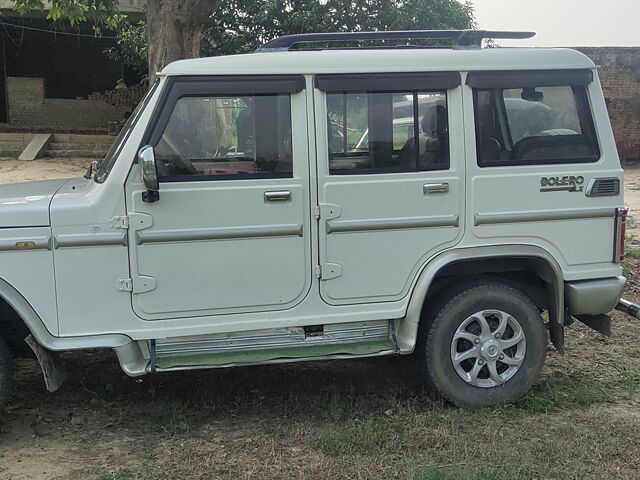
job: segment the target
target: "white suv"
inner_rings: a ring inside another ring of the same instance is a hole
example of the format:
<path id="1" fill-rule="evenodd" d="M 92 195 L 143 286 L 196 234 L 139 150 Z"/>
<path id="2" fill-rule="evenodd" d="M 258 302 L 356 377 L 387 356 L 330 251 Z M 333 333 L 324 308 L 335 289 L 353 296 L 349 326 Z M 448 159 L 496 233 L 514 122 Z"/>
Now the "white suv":
<path id="1" fill-rule="evenodd" d="M 418 355 L 426 382 L 457 405 L 482 405 L 512 400 L 532 386 L 544 366 L 548 330 L 552 344 L 562 351 L 565 327 L 575 318 L 604 333 L 610 329 L 609 313 L 618 303 L 626 280 L 621 275 L 625 214 L 622 193 L 622 173 L 595 65 L 585 55 L 569 49 L 479 48 L 483 38 L 525 38 L 531 34 L 471 31 L 296 35 L 272 41 L 254 54 L 180 61 L 165 68 L 102 162 L 85 177 L 0 186 L 0 304 L 0 401 L 7 401 L 14 358 L 24 353 L 24 337 L 41 361 L 48 388 L 55 391 L 64 377 L 55 351 L 94 348 L 112 348 L 127 375 L 201 368 L 387 355 Z M 453 40 L 453 47 L 326 48 L 332 42 L 426 37 Z M 321 41 L 325 48 L 294 48 Z"/>

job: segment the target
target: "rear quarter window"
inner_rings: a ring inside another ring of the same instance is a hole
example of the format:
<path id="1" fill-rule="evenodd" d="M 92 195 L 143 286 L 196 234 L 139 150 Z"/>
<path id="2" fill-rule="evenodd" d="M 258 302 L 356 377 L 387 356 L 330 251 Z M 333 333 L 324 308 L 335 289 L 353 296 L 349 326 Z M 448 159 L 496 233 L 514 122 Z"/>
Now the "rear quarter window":
<path id="1" fill-rule="evenodd" d="M 596 162 L 600 156 L 593 120 L 585 86 L 529 86 L 518 88 L 488 88 L 474 89 L 478 165 L 482 167 L 545 164 L 582 163 Z"/>

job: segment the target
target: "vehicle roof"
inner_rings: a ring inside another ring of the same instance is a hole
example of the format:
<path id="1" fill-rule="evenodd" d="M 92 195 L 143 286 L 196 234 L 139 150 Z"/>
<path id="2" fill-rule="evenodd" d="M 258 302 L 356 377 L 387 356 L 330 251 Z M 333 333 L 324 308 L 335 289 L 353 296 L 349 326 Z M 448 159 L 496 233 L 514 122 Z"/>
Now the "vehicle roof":
<path id="1" fill-rule="evenodd" d="M 178 61 L 170 64 L 161 73 L 165 75 L 233 75 L 288 74 L 354 73 L 437 71 L 459 71 L 569 69 L 594 68 L 594 63 L 585 55 L 575 50 L 563 48 L 491 48 L 462 50 L 448 49 L 360 49 L 308 50 L 260 53 L 202 58 Z"/>

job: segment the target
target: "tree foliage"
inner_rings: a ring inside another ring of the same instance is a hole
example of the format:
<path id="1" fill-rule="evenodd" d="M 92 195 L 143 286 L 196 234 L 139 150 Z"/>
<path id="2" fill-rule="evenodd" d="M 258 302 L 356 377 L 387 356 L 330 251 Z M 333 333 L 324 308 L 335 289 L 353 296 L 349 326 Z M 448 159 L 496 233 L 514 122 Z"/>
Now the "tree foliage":
<path id="1" fill-rule="evenodd" d="M 118 0 L 50 0 L 46 2 L 43 0 L 13 0 L 15 10 L 21 14 L 25 14 L 33 10 L 48 10 L 47 18 L 52 20 L 67 19 L 73 24 L 90 19 L 101 20 L 106 20 L 117 14 L 118 10 Z"/>
<path id="2" fill-rule="evenodd" d="M 116 16 L 109 20 L 109 26 L 116 34 L 116 44 L 112 47 L 107 48 L 105 52 L 112 60 L 122 63 L 136 70 L 140 73 L 146 73 L 148 65 L 148 54 L 149 54 L 147 37 L 146 24 L 143 20 L 134 24 L 130 23 L 124 16 Z"/>
<path id="3" fill-rule="evenodd" d="M 204 45 L 204 50 L 207 55 L 220 55 L 249 52 L 269 40 L 279 36 L 298 33 L 342 31 L 360 31 L 426 29 L 462 29 L 475 27 L 472 5 L 468 2 L 462 3 L 455 0 L 329 0 L 325 3 L 317 0 L 229 0 L 221 4 L 205 33 L 208 43 Z"/>
<path id="4" fill-rule="evenodd" d="M 249 52 L 271 39 L 284 35 L 299 33 L 341 31 L 360 31 L 422 29 L 457 29 L 472 28 L 476 26 L 470 1 L 443 0 L 223 0 L 205 28 L 202 45 L 202 53 L 206 55 L 223 55 Z M 54 20 L 66 18 L 73 23 L 91 19 L 97 19 L 97 30 L 101 23 L 117 33 L 116 46 L 106 50 L 111 59 L 115 59 L 144 72 L 147 67 L 149 50 L 148 31 L 145 21 L 133 24 L 126 22 L 126 17 L 117 13 L 118 0 L 50 0 L 49 18 Z M 45 0 L 14 0 L 16 10 L 23 13 L 33 9 L 45 9 Z M 189 0 L 195 4 L 203 0 Z M 190 10 L 185 3 L 185 13 Z"/>

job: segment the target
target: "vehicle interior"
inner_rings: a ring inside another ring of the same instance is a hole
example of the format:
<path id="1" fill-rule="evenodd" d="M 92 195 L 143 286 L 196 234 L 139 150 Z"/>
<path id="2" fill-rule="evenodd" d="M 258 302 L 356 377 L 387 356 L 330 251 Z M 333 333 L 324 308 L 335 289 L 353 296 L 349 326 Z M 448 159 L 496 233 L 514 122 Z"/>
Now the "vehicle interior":
<path id="1" fill-rule="evenodd" d="M 487 89 L 475 90 L 476 131 L 479 162 L 480 166 L 516 165 L 531 162 L 553 162 L 559 160 L 578 162 L 591 162 L 599 157 L 593 122 L 584 87 L 567 87 L 556 87 L 500 89 Z"/>

